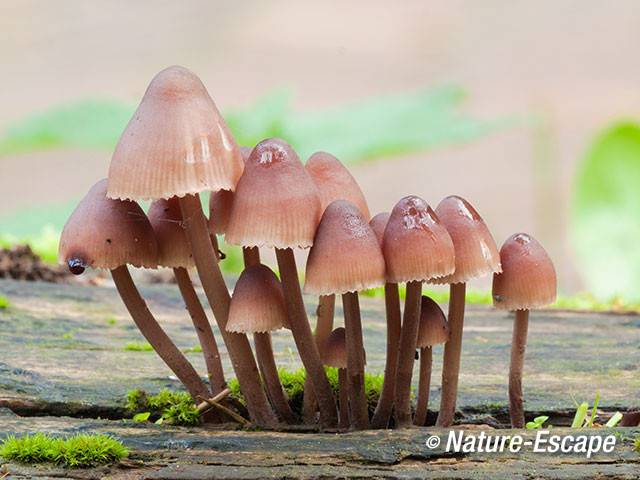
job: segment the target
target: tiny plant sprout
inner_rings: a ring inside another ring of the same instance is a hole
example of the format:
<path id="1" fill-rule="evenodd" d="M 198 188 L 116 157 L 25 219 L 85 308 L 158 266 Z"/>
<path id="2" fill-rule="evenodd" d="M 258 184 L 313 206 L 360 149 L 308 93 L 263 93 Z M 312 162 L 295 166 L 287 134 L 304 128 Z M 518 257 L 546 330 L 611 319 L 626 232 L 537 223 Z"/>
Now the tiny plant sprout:
<path id="1" fill-rule="evenodd" d="M 288 143 L 280 139 L 275 138 L 262 141 L 252 150 L 236 190 L 225 238 L 228 244 L 246 247 L 262 247 L 275 248 L 291 329 L 300 357 L 310 379 L 317 398 L 321 424 L 326 427 L 335 427 L 338 423 L 338 414 L 334 397 L 317 346 L 314 341 L 303 301 L 293 249 L 311 247 L 322 212 L 318 191 L 295 152 Z"/>
<path id="2" fill-rule="evenodd" d="M 399 345 L 394 398 L 396 426 L 401 427 L 411 426 L 411 416 L 410 393 L 416 343 L 420 320 L 422 282 L 452 274 L 454 270 L 454 248 L 451 238 L 433 210 L 424 200 L 416 196 L 409 196 L 400 200 L 395 206 L 390 215 L 384 233 L 382 247 L 386 264 L 386 281 L 392 283 L 406 282 L 407 286 L 403 322 Z"/>
<path id="3" fill-rule="evenodd" d="M 510 362 L 509 385 L 510 415 L 512 428 L 521 428 L 525 427 L 522 381 L 530 309 L 539 308 L 553 303 L 556 297 L 557 283 L 554 265 L 543 247 L 531 236 L 523 233 L 513 235 L 506 240 L 500 251 L 502 273 L 494 273 L 492 291 L 494 306 L 500 309 L 515 311 L 515 317 Z"/>
<path id="4" fill-rule="evenodd" d="M 369 428 L 369 416 L 365 391 L 364 362 L 364 350 L 358 292 L 366 289 L 383 285 L 385 280 L 385 263 L 379 243 L 375 234 L 365 218 L 355 205 L 345 200 L 336 200 L 329 205 L 323 215 L 316 233 L 313 246 L 310 251 L 306 269 L 305 292 L 320 295 L 342 294 L 345 328 L 347 355 L 347 378 L 349 390 L 351 421 L 352 426 L 357 429 Z"/>
<path id="5" fill-rule="evenodd" d="M 527 422 L 525 426 L 528 429 L 538 429 L 547 428 L 547 429 L 552 427 L 553 426 L 549 425 L 543 427 L 544 423 L 550 418 L 547 416 L 539 416 L 535 418 L 532 422 Z"/>
<path id="6" fill-rule="evenodd" d="M 338 368 L 339 393 L 339 404 L 340 418 L 339 425 L 342 429 L 350 427 L 349 406 L 349 401 L 347 373 L 347 349 L 345 331 L 344 327 L 339 327 L 331 332 L 325 343 L 322 356 L 323 361 L 326 366 Z"/>
<path id="7" fill-rule="evenodd" d="M 190 249 L 204 290 L 213 311 L 243 393 L 252 422 L 261 427 L 275 427 L 277 419 L 264 392 L 253 353 L 246 335 L 226 333 L 225 327 L 227 322 L 230 296 L 218 264 L 218 252 L 214 250 L 199 195 L 203 191 L 234 190 L 243 170 L 242 155 L 233 136 L 202 82 L 194 73 L 184 67 L 172 66 L 158 73 L 150 83 L 136 111 L 124 130 L 115 149 L 109 170 L 108 197 L 137 200 L 154 200 L 178 197 Z"/>
<path id="8" fill-rule="evenodd" d="M 234 333 L 253 334 L 256 353 L 258 364 L 263 377 L 268 394 L 277 412 L 284 421 L 290 424 L 296 423 L 296 417 L 289 404 L 289 400 L 280 380 L 274 357 L 270 332 L 278 330 L 289 326 L 285 302 L 281 284 L 274 272 L 266 266 L 261 264 L 254 264 L 246 268 L 240 276 L 234 290 L 230 305 L 229 320 L 226 327 L 229 332 Z"/>

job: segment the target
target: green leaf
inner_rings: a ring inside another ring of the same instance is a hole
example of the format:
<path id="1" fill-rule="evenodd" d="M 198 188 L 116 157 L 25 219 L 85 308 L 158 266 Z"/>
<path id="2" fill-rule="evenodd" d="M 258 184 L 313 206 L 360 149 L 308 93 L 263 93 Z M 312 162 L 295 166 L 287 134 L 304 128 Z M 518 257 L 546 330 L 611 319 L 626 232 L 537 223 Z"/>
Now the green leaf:
<path id="1" fill-rule="evenodd" d="M 133 420 L 137 422 L 145 422 L 149 419 L 150 415 L 150 412 L 145 412 L 143 413 L 139 413 L 133 416 Z"/>
<path id="2" fill-rule="evenodd" d="M 535 422 L 527 422 L 525 426 L 527 430 L 528 429 L 534 429 L 538 428 L 539 425 Z"/>
<path id="3" fill-rule="evenodd" d="M 616 426 L 622 419 L 623 418 L 623 414 L 619 412 L 617 412 L 606 422 L 605 427 L 612 428 Z"/>
<path id="4" fill-rule="evenodd" d="M 572 423 L 571 428 L 580 428 L 583 426 L 588 408 L 589 408 L 588 402 L 582 402 L 577 409 Z"/>
<path id="5" fill-rule="evenodd" d="M 640 300 L 640 251 L 637 247 L 640 243 L 640 159 L 640 125 L 633 122 L 621 122 L 612 126 L 597 137 L 579 169 L 573 197 L 572 216 L 572 239 L 586 286 L 599 298 L 608 298 L 619 294 L 630 300 Z"/>

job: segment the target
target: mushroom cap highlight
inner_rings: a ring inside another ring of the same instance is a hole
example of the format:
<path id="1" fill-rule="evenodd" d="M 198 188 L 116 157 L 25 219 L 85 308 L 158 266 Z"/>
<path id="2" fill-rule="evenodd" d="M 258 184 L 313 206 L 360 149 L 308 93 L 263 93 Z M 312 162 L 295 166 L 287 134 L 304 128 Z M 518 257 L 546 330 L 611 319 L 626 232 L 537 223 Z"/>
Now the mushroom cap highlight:
<path id="1" fill-rule="evenodd" d="M 246 268 L 240 276 L 234 290 L 230 305 L 228 321 L 226 325 L 226 331 L 234 333 L 262 333 L 274 331 L 283 328 L 289 328 L 286 306 L 281 284 L 274 272 L 268 267 L 262 264 L 255 264 Z"/>
<path id="2" fill-rule="evenodd" d="M 325 152 L 317 152 L 310 156 L 305 165 L 307 171 L 318 189 L 323 211 L 335 200 L 347 200 L 354 204 L 361 212 L 368 222 L 370 219 L 370 212 L 364 195 L 362 191 L 354 178 L 348 170 L 337 157 Z"/>
<path id="3" fill-rule="evenodd" d="M 328 337 L 322 349 L 322 360 L 325 366 L 341 369 L 347 369 L 347 356 L 345 327 L 340 327 L 333 330 Z"/>
<path id="4" fill-rule="evenodd" d="M 501 271 L 499 251 L 494 239 L 482 218 L 466 200 L 458 196 L 452 195 L 442 200 L 435 210 L 436 215 L 447 230 L 453 242 L 455 251 L 455 272 L 451 275 L 435 279 L 430 283 L 448 284 L 465 282 Z"/>
<path id="5" fill-rule="evenodd" d="M 295 152 L 288 143 L 281 139 L 273 138 L 261 141 L 252 151 L 246 164 L 245 169 L 236 189 L 225 240 L 231 245 L 266 247 L 283 249 L 290 248 L 307 248 L 312 245 L 315 232 L 322 213 L 320 198 L 316 187 Z"/>
<path id="6" fill-rule="evenodd" d="M 108 194 L 110 198 L 141 200 L 167 198 L 199 193 L 204 190 L 234 190 L 243 170 L 242 156 L 234 138 L 202 82 L 192 71 L 179 66 L 172 66 L 158 73 L 150 83 L 138 108 L 122 134 L 115 149 L 110 166 Z"/>
<path id="7" fill-rule="evenodd" d="M 81 273 L 84 268 L 113 269 L 128 264 L 138 267 L 157 268 L 158 248 L 153 228 L 144 212 L 135 201 L 107 199 L 107 178 L 95 184 L 74 210 L 64 226 L 59 243 L 58 262 L 78 269 L 73 273 Z"/>
<path id="8" fill-rule="evenodd" d="M 423 295 L 421 301 L 421 312 L 420 321 L 417 339 L 417 348 L 423 348 L 441 344 L 447 342 L 449 338 L 449 327 L 448 322 L 444 313 L 438 304 L 431 298 Z"/>
<path id="9" fill-rule="evenodd" d="M 169 199 L 162 199 L 152 202 L 148 212 L 147 216 L 154 230 L 158 245 L 158 265 L 171 268 L 190 268 L 194 266 L 194 261 L 189 246 L 184 226 L 181 208 L 177 197 L 173 197 Z"/>
<path id="10" fill-rule="evenodd" d="M 519 310 L 540 308 L 552 304 L 556 300 L 557 284 L 556 272 L 552 261 L 542 246 L 530 235 L 523 233 L 517 233 L 507 239 L 500 250 L 502 273 L 494 274 L 492 291 L 493 297 L 493 303 L 496 308 L 508 310 Z"/>
<path id="11" fill-rule="evenodd" d="M 372 218 L 369 223 L 375 234 L 377 238 L 380 245 L 382 244 L 384 233 L 390 214 L 389 212 L 381 212 Z"/>
<path id="12" fill-rule="evenodd" d="M 407 196 L 400 200 L 394 207 L 390 215 L 384 232 L 382 248 L 386 263 L 387 281 L 391 283 L 398 283 L 414 281 L 424 281 L 452 274 L 455 267 L 455 256 L 453 243 L 446 229 L 430 206 L 422 198 L 415 196 Z"/>
<path id="13" fill-rule="evenodd" d="M 307 261 L 305 283 L 304 288 L 305 292 L 320 295 L 340 294 L 348 292 L 355 292 L 384 285 L 385 281 L 385 262 L 376 235 L 359 209 L 348 200 L 336 200 L 326 208 L 319 225 Z"/>

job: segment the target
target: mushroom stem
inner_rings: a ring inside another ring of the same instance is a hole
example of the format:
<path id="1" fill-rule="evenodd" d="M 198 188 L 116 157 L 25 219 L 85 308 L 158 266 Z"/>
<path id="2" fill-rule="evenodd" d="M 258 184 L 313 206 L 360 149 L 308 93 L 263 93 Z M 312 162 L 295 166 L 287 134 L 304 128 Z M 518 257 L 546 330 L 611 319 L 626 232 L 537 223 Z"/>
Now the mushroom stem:
<path id="1" fill-rule="evenodd" d="M 187 309 L 190 315 L 201 346 L 209 378 L 212 394 L 215 395 L 227 388 L 220 355 L 213 331 L 195 290 L 188 272 L 186 268 L 179 267 L 173 269 L 178 286 L 184 300 Z"/>
<path id="2" fill-rule="evenodd" d="M 362 334 L 361 318 L 359 306 L 358 292 L 349 292 L 342 295 L 347 355 L 347 374 L 351 423 L 353 427 L 359 429 L 369 429 L 369 419 L 368 408 L 365 390 L 364 359 L 365 357 Z"/>
<path id="3" fill-rule="evenodd" d="M 442 388 L 440 408 L 437 419 L 436 426 L 449 427 L 453 424 L 455 412 L 457 397 L 463 330 L 465 303 L 466 283 L 456 283 L 450 285 L 450 298 L 449 305 L 448 320 L 450 331 L 450 337 L 444 348 L 442 380 Z"/>
<path id="4" fill-rule="evenodd" d="M 339 405 L 340 417 L 339 426 L 342 428 L 349 428 L 350 424 L 349 412 L 348 387 L 347 370 L 343 368 L 338 370 L 339 392 Z"/>
<path id="5" fill-rule="evenodd" d="M 411 403 L 410 399 L 412 374 L 415 358 L 416 341 L 418 332 L 421 309 L 421 303 L 422 281 L 411 281 L 407 283 L 403 322 L 399 346 L 395 390 L 395 419 L 396 427 L 406 427 L 411 425 Z"/>
<path id="6" fill-rule="evenodd" d="M 129 313 L 143 335 L 156 352 L 175 374 L 187 389 L 194 400 L 200 395 L 210 395 L 205 383 L 185 357 L 175 345 L 155 319 L 135 285 L 125 264 L 124 265 L 110 271 L 115 285 Z"/>
<path id="7" fill-rule="evenodd" d="M 314 337 L 321 358 L 324 345 L 333 328 L 335 304 L 335 295 L 320 295 L 317 310 L 317 322 Z M 317 400 L 309 377 L 307 375 L 305 382 L 303 400 L 303 406 L 304 420 L 306 424 L 312 424 L 316 422 Z"/>
<path id="8" fill-rule="evenodd" d="M 509 396 L 510 406 L 509 410 L 511 423 L 512 428 L 524 428 L 525 424 L 524 407 L 523 402 L 522 379 L 524 364 L 529 318 L 529 310 L 516 310 L 515 317 L 510 360 L 509 385 Z"/>
<path id="9" fill-rule="evenodd" d="M 192 195 L 187 195 L 179 199 L 185 225 L 185 230 L 200 279 L 226 345 L 234 370 L 247 405 L 252 422 L 261 427 L 276 427 L 277 419 L 268 401 L 260 380 L 257 366 L 246 335 L 227 332 L 225 327 L 228 319 L 230 296 L 219 267 L 216 255 L 209 236 L 205 217 L 202 211 L 202 207 L 199 197 Z"/>
<path id="10" fill-rule="evenodd" d="M 432 347 L 425 347 L 420 349 L 420 368 L 418 394 L 418 400 L 413 423 L 418 426 L 425 426 L 429 399 L 430 382 L 432 370 Z"/>
<path id="11" fill-rule="evenodd" d="M 243 257 L 245 268 L 252 265 L 257 264 L 261 262 L 259 248 L 257 247 L 243 247 Z"/>
<path id="12" fill-rule="evenodd" d="M 293 424 L 297 423 L 297 419 L 290 406 L 288 397 L 281 383 L 273 354 L 271 335 L 269 332 L 258 332 L 254 334 L 254 343 L 259 365 L 268 394 L 277 412 L 284 421 L 289 424 Z"/>
<path id="13" fill-rule="evenodd" d="M 300 287 L 295 259 L 292 249 L 276 249 L 276 255 L 280 272 L 282 285 L 292 332 L 300 357 L 310 379 L 318 401 L 321 424 L 326 427 L 335 427 L 338 423 L 338 414 L 335 399 L 310 328 Z"/>
<path id="14" fill-rule="evenodd" d="M 382 388 L 379 400 L 377 405 L 371 423 L 373 429 L 384 429 L 388 427 L 389 422 L 393 408 L 397 362 L 398 358 L 398 353 L 401 331 L 401 314 L 398 287 L 398 283 L 386 283 L 385 288 L 385 302 L 387 329 L 386 361 Z"/>

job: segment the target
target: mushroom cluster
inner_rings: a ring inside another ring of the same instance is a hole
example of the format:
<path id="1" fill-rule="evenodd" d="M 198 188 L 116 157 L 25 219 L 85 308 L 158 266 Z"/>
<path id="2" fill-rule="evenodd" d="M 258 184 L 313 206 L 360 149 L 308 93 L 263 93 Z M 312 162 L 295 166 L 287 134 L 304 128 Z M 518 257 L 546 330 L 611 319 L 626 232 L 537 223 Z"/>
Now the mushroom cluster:
<path id="1" fill-rule="evenodd" d="M 418 196 L 403 197 L 390 211 L 371 218 L 365 197 L 351 174 L 337 158 L 323 151 L 312 155 L 304 165 L 288 142 L 278 138 L 265 139 L 254 147 L 239 147 L 200 79 L 187 69 L 173 65 L 154 77 L 114 151 L 107 178 L 95 184 L 70 216 L 60 239 L 59 262 L 78 275 L 88 268 L 110 269 L 117 290 L 141 333 L 193 397 L 215 405 L 227 387 L 214 332 L 192 284 L 190 269 L 196 268 L 245 401 L 251 423 L 262 428 L 274 428 L 280 423 L 317 423 L 326 428 L 365 429 L 425 425 L 431 374 L 432 346 L 444 343 L 442 395 L 437 424 L 450 427 L 454 417 L 461 357 L 466 281 L 493 273 L 493 296 L 496 307 L 516 311 L 509 382 L 512 425 L 524 425 L 522 375 L 529 310 L 550 304 L 555 300 L 556 282 L 554 266 L 542 247 L 530 236 L 518 233 L 507 240 L 500 252 L 482 218 L 464 198 L 448 196 L 434 210 Z M 199 375 L 156 320 L 134 284 L 127 265 L 139 268 L 171 267 L 203 350 L 208 382 Z M 358 291 L 385 286 L 387 345 L 384 381 L 379 401 L 371 416 L 365 391 L 365 351 Z M 306 373 L 303 420 L 296 417 L 279 377 L 270 333 L 283 327 L 290 330 Z M 225 235 L 226 243 L 243 247 L 245 267 L 231 296 L 220 269 L 217 235 Z M 293 249 L 309 249 L 303 291 L 319 296 L 317 325 L 313 333 L 305 307 Z M 421 294 L 423 282 L 451 285 L 448 318 L 436 303 Z M 416 349 L 419 349 L 420 368 L 417 410 L 412 413 L 411 388 Z M 280 278 L 261 261 L 260 250 L 274 248 Z M 334 329 L 335 295 L 341 296 L 345 326 Z M 336 399 L 324 366 L 338 368 L 339 392 Z M 210 192 L 209 217 L 204 215 L 199 193 Z M 401 309 L 398 284 L 406 282 L 406 299 Z M 227 407 L 220 407 L 219 415 L 206 416 L 206 421 L 222 421 Z M 147 213 L 136 203 L 142 200 L 153 201 Z M 254 352 L 247 335 L 253 335 Z"/>

